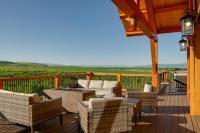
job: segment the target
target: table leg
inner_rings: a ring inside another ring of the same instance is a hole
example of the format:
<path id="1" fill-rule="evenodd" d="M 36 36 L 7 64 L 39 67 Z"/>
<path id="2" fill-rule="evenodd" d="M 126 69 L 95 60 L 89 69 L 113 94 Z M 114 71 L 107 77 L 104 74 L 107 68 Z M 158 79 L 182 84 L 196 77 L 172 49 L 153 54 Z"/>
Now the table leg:
<path id="1" fill-rule="evenodd" d="M 136 124 L 137 126 L 137 115 L 134 115 L 135 126 Z"/>
<path id="2" fill-rule="evenodd" d="M 141 113 L 141 108 L 139 111 L 139 119 L 141 119 L 142 118 Z"/>

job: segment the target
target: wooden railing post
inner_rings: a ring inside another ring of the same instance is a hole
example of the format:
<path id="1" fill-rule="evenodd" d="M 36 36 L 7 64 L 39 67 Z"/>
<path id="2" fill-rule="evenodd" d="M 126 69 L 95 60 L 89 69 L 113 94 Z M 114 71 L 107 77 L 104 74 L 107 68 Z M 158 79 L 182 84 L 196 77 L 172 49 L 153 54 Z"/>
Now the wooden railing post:
<path id="1" fill-rule="evenodd" d="M 121 74 L 117 74 L 116 77 L 117 75 L 117 81 L 119 81 L 121 85 Z"/>
<path id="2" fill-rule="evenodd" d="M 3 89 L 3 84 L 4 84 L 3 80 L 0 80 L 0 89 Z"/>
<path id="3" fill-rule="evenodd" d="M 121 91 L 123 91 L 121 78 L 123 76 L 120 74 L 116 74 L 117 80 L 120 84 L 121 88 Z M 125 90 L 124 89 L 124 91 L 125 91 Z"/>
<path id="4" fill-rule="evenodd" d="M 92 79 L 94 75 L 92 72 L 88 72 L 86 76 L 87 76 L 87 80 L 92 80 Z"/>
<path id="5" fill-rule="evenodd" d="M 55 76 L 54 81 L 54 88 L 58 89 L 59 88 L 61 87 L 61 77 L 59 76 Z"/>

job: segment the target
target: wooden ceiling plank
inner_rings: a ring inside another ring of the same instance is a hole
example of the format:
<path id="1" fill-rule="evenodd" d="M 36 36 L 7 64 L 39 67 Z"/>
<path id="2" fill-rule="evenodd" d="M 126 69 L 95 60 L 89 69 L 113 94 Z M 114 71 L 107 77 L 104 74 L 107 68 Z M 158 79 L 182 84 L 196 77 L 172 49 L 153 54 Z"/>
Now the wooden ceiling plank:
<path id="1" fill-rule="evenodd" d="M 145 17 L 134 0 L 112 0 L 114 4 L 128 16 L 126 17 L 133 17 L 137 22 L 138 27 L 150 38 L 153 38 L 157 39 L 157 35 L 153 28 L 152 27 L 152 26 Z"/>

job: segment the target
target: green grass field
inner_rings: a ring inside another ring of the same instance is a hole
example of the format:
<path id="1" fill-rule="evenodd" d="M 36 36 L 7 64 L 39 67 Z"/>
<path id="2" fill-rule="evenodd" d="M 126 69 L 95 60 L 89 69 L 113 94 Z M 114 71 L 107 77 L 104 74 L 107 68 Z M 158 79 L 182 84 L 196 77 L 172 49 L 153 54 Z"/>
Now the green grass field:
<path id="1" fill-rule="evenodd" d="M 90 72 L 94 72 L 111 73 L 132 73 L 151 73 L 151 69 L 149 68 L 104 68 L 90 67 L 86 67 L 68 66 L 31 66 L 7 65 L 3 65 L 1 66 L 0 67 L 0 77 L 21 77 L 45 75 L 53 75 L 60 74 L 73 73 Z"/>
<path id="2" fill-rule="evenodd" d="M 58 66 L 36 65 L 6 64 L 2 64 L 4 65 L 0 65 L 0 78 L 19 77 L 41 76 L 50 75 L 64 74 L 71 73 L 82 73 L 86 72 L 103 73 L 109 73 L 128 74 L 140 74 L 151 73 L 151 68 L 107 68 L 89 67 L 67 66 Z M 54 79 L 50 78 L 48 79 L 40 79 L 26 80 L 8 81 L 4 83 L 4 89 L 17 92 L 34 93 L 42 94 L 43 89 L 47 89 L 55 87 L 54 86 Z M 147 83 L 151 83 L 151 77 L 123 77 L 121 80 L 122 84 L 122 88 L 127 89 L 136 89 L 143 88 L 144 84 Z M 65 77 L 61 79 L 61 86 L 63 87 L 67 87 L 70 85 L 77 83 L 78 78 L 79 79 L 86 79 L 86 76 L 83 76 L 79 77 Z M 96 76 L 92 78 L 95 80 L 117 80 L 116 76 Z M 159 69 L 159 73 L 160 72 L 164 69 Z M 168 69 L 171 71 L 174 69 Z"/>

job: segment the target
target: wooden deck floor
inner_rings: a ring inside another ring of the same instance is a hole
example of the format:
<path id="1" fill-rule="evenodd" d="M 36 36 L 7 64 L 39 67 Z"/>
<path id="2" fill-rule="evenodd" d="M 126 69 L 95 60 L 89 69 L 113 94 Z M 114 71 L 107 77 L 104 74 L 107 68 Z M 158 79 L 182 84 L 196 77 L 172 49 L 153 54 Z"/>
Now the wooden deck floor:
<path id="1" fill-rule="evenodd" d="M 133 132 L 136 133 L 189 133 L 196 132 L 196 133 L 200 132 L 200 129 L 198 124 L 198 120 L 200 120 L 200 117 L 195 117 L 190 115 L 189 112 L 189 104 L 188 100 L 186 96 L 180 93 L 165 93 L 159 96 L 159 102 L 158 113 L 154 114 L 151 109 L 145 109 L 143 113 L 142 114 L 142 119 L 140 120 L 139 121 L 137 126 L 133 125 Z M 74 114 L 64 114 L 64 121 L 63 125 L 59 125 L 59 119 L 54 119 L 40 124 L 35 128 L 36 132 L 55 133 L 76 133 L 77 131 L 77 116 Z M 8 133 L 19 132 L 28 132 L 27 128 L 0 120 L 0 132 Z"/>

